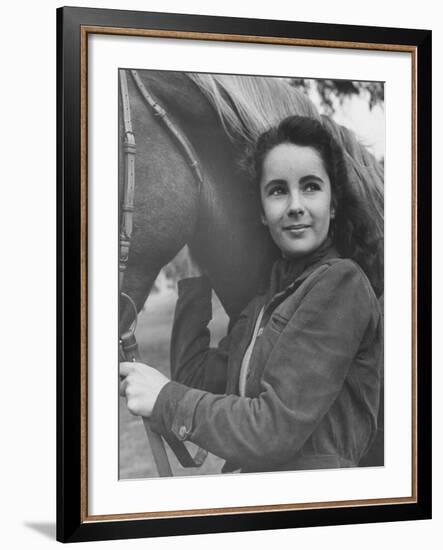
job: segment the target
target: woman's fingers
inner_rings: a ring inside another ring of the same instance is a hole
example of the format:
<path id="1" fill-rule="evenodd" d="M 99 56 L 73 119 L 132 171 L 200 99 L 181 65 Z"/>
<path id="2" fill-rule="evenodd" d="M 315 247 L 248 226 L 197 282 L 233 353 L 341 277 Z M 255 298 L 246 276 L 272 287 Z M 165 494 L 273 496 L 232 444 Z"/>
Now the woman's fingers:
<path id="1" fill-rule="evenodd" d="M 135 415 L 150 417 L 153 407 L 160 391 L 165 384 L 169 382 L 169 379 L 157 370 L 143 363 L 135 362 L 121 362 L 119 371 L 121 379 L 119 391 L 121 396 L 126 398 L 129 412 Z"/>
<path id="2" fill-rule="evenodd" d="M 128 376 L 134 372 L 135 362 L 121 362 L 119 366 L 120 383 L 120 387 L 119 392 L 120 396 L 127 398 L 127 389 L 129 382 Z"/>
<path id="3" fill-rule="evenodd" d="M 130 362 L 121 362 L 120 365 L 119 372 L 121 377 L 126 377 L 129 373 L 133 371 L 136 363 Z"/>
<path id="4" fill-rule="evenodd" d="M 127 378 L 124 378 L 124 379 L 120 381 L 119 392 L 120 396 L 125 397 L 127 397 L 126 396 Z"/>

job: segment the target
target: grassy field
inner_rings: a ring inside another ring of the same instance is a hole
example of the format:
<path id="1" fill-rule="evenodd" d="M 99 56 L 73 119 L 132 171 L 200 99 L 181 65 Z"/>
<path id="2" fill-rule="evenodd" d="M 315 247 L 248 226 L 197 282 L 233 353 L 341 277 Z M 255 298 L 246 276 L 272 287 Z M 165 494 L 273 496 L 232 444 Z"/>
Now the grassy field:
<path id="1" fill-rule="evenodd" d="M 141 355 L 144 361 L 169 376 L 169 353 L 172 322 L 177 295 L 175 289 L 159 285 L 161 290 L 150 297 L 147 302 L 147 306 L 140 314 L 136 333 Z M 158 476 L 141 418 L 132 416 L 127 410 L 125 399 L 120 397 L 119 410 L 119 461 L 120 479 L 132 479 L 154 477 Z M 213 455 L 208 455 L 204 464 L 199 468 L 182 468 L 167 445 L 167 450 L 174 476 L 180 476 L 214 474 L 219 474 L 224 461 Z M 212 345 L 215 345 L 226 332 L 228 318 L 214 294 L 213 303 L 213 319 L 210 325 Z M 196 448 L 190 443 L 186 443 L 190 450 Z"/>

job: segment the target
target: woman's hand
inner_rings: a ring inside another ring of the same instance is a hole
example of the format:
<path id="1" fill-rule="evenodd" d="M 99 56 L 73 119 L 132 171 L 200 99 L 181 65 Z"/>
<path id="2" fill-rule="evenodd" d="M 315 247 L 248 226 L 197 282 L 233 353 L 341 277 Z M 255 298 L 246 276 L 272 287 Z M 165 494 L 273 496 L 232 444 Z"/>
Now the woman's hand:
<path id="1" fill-rule="evenodd" d="M 161 390 L 170 380 L 157 370 L 143 363 L 137 362 L 122 362 L 120 365 L 120 375 L 121 379 L 120 386 L 120 395 L 126 397 L 128 410 L 132 414 L 137 416 L 150 417 L 153 411 L 154 405 Z"/>
<path id="2" fill-rule="evenodd" d="M 183 266 L 184 272 L 184 278 L 198 277 L 202 276 L 204 273 L 202 269 L 193 257 L 190 250 L 188 246 L 186 246 L 186 259 Z"/>

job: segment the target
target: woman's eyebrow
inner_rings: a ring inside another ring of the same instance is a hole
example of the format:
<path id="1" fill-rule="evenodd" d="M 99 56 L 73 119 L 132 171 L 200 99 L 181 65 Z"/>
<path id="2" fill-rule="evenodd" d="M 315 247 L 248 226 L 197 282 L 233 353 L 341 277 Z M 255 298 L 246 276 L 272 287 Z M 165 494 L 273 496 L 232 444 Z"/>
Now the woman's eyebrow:
<path id="1" fill-rule="evenodd" d="M 313 174 L 309 174 L 309 175 L 304 176 L 300 179 L 300 183 L 304 183 L 307 181 L 312 181 L 314 180 L 320 183 L 324 183 L 324 179 L 321 177 L 317 175 Z"/>
<path id="2" fill-rule="evenodd" d="M 264 189 L 266 190 L 269 187 L 276 184 L 279 185 L 286 184 L 286 180 L 284 179 L 283 179 L 278 178 L 267 181 L 264 185 Z"/>

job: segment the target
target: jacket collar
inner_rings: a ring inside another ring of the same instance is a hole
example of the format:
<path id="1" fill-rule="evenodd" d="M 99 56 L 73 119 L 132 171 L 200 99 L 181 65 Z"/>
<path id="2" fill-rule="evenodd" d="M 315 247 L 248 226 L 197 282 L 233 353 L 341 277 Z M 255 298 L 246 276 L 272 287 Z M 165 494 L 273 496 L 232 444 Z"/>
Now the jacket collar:
<path id="1" fill-rule="evenodd" d="M 329 237 L 321 246 L 312 253 L 302 258 L 296 260 L 280 257 L 274 264 L 271 271 L 270 282 L 268 289 L 266 303 L 277 295 L 284 294 L 291 291 L 303 281 L 311 273 L 320 265 L 332 258 L 338 258 L 340 256 Z"/>

